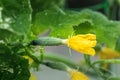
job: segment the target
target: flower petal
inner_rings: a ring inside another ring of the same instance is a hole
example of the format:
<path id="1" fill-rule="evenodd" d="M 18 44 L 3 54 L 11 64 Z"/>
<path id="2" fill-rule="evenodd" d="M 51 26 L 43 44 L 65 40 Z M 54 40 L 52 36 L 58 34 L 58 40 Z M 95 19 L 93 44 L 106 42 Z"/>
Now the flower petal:
<path id="1" fill-rule="evenodd" d="M 29 80 L 37 80 L 35 75 L 33 74 L 32 73 Z"/>
<path id="2" fill-rule="evenodd" d="M 106 47 L 103 47 L 101 51 L 99 52 L 100 58 L 101 59 L 114 59 L 115 58 L 120 57 L 120 54 L 116 51 Z"/>
<path id="3" fill-rule="evenodd" d="M 69 70 L 69 73 L 71 77 L 71 80 L 89 80 L 89 78 L 84 74 L 83 73 L 76 70 Z"/>
<path id="4" fill-rule="evenodd" d="M 63 42 L 65 43 L 71 48 L 79 52 L 83 53 L 94 56 L 95 54 L 95 50 L 92 48 L 96 46 L 97 41 L 96 40 L 96 36 L 93 34 L 86 34 L 84 35 L 77 35 L 70 38 Z"/>
<path id="5" fill-rule="evenodd" d="M 33 59 L 28 56 L 21 56 L 24 57 L 26 59 L 28 59 L 30 65 L 31 64 L 34 62 Z"/>

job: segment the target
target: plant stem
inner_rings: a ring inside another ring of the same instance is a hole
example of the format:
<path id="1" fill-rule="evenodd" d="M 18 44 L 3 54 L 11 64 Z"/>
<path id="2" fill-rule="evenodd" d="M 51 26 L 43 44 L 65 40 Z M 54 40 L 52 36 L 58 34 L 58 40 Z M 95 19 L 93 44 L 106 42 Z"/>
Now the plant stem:
<path id="1" fill-rule="evenodd" d="M 44 59 L 44 61 L 47 60 L 55 61 L 56 62 L 60 62 L 64 63 L 73 68 L 77 69 L 78 65 L 74 63 L 74 62 L 70 60 L 65 58 L 65 57 L 55 54 L 48 53 L 44 53 L 44 57 L 43 55 Z M 31 54 L 33 55 L 40 60 L 41 60 L 41 55 L 39 54 Z"/>
<path id="2" fill-rule="evenodd" d="M 88 66 L 91 66 L 91 62 L 90 57 L 89 55 L 84 54 L 84 59 Z"/>
<path id="3" fill-rule="evenodd" d="M 113 63 L 120 64 L 120 59 L 100 59 L 102 60 L 98 60 L 92 63 L 93 65 L 103 63 Z"/>
<path id="4" fill-rule="evenodd" d="M 44 57 L 43 55 L 44 59 L 44 60 L 45 61 L 41 62 L 41 54 L 39 53 L 33 53 L 35 54 L 32 53 L 30 57 L 32 58 L 33 56 L 33 60 L 37 61 L 38 62 L 40 63 L 38 64 L 43 64 L 44 66 L 44 62 L 48 61 L 57 62 L 55 63 L 59 62 L 63 63 L 70 67 L 74 69 L 77 69 L 77 71 L 79 67 L 79 71 L 86 72 L 86 68 L 85 70 L 84 66 L 80 66 L 76 64 L 74 63 L 76 62 L 74 62 L 69 59 L 67 59 L 67 58 L 56 54 L 50 53 L 44 53 Z M 88 71 L 86 74 L 94 76 L 96 76 L 96 73 L 92 71 Z"/>
<path id="5" fill-rule="evenodd" d="M 40 48 L 41 58 L 41 62 L 43 62 L 44 58 L 44 46 L 41 46 Z"/>
<path id="6" fill-rule="evenodd" d="M 103 74 L 101 70 L 93 65 L 92 64 L 90 58 L 90 56 L 85 54 L 84 55 L 84 59 L 88 66 L 94 70 L 97 74 L 98 76 L 103 78 L 106 79 L 107 77 Z"/>

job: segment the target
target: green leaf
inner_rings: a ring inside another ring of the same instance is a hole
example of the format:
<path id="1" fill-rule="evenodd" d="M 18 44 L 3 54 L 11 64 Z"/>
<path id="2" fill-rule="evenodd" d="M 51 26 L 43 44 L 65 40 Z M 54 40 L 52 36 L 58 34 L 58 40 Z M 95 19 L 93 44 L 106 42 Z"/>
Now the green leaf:
<path id="1" fill-rule="evenodd" d="M 33 19 L 34 17 L 37 12 L 47 10 L 52 8 L 56 8 L 56 6 L 61 8 L 64 7 L 65 3 L 65 0 L 29 0 L 31 1 L 31 5 L 34 13 L 33 14 Z"/>
<path id="2" fill-rule="evenodd" d="M 120 80 L 120 77 L 112 77 L 107 80 Z"/>
<path id="3" fill-rule="evenodd" d="M 27 80 L 29 80 L 30 74 L 29 69 L 29 65 L 27 60 L 20 56 L 15 54 L 15 52 L 13 55 L 13 51 L 10 49 L 11 48 L 6 45 L 2 43 L 0 43 L 0 80 L 24 80 L 22 79 Z"/>
<path id="4" fill-rule="evenodd" d="M 7 46 L 2 43 L 0 43 L 0 54 L 9 53 L 11 53 L 11 51 Z"/>
<path id="5" fill-rule="evenodd" d="M 75 30 L 75 34 L 81 34 L 90 33 L 94 33 L 90 30 L 93 28 L 93 25 L 91 21 L 89 20 L 87 20 L 82 22 L 78 25 L 77 26 L 73 26 L 74 30 Z"/>
<path id="6" fill-rule="evenodd" d="M 82 18 L 84 19 L 88 19 L 92 20 L 92 22 L 96 25 L 107 24 L 105 23 L 109 21 L 106 16 L 100 13 L 101 12 L 94 11 L 87 9 L 85 9 L 80 12 Z"/>
<path id="7" fill-rule="evenodd" d="M 0 29 L 0 34 L 3 34 L 1 35 L 0 36 L 0 40 L 3 40 L 5 42 L 13 42 L 18 40 L 16 39 L 22 39 L 22 36 L 14 32 L 4 29 Z"/>
<path id="8" fill-rule="evenodd" d="M 115 50 L 119 51 L 120 53 L 120 36 L 119 36 L 116 42 Z"/>
<path id="9" fill-rule="evenodd" d="M 89 10 L 84 10 L 79 14 L 83 15 L 81 16 L 83 19 L 87 19 L 91 21 L 92 23 L 92 25 L 88 22 L 83 23 L 78 25 L 79 26 L 74 26 L 75 33 L 78 34 L 84 34 L 91 33 L 96 34 L 97 38 L 97 42 L 100 44 L 104 44 L 108 47 L 113 48 L 115 47 L 115 44 L 117 39 L 120 34 L 120 25 L 119 27 L 120 23 L 120 22 L 115 21 L 111 21 L 106 18 L 103 14 L 101 14 L 98 12 L 93 11 Z"/>
<path id="10" fill-rule="evenodd" d="M 62 21 L 66 18 L 66 15 L 65 15 L 58 11 L 51 10 L 47 10 L 42 12 L 41 12 L 36 15 L 36 18 L 34 23 L 32 27 L 33 32 L 37 35 L 41 34 L 39 33 L 45 30 L 46 29 L 51 29 L 51 32 L 52 36 L 60 36 L 63 34 L 61 33 L 62 32 L 63 32 L 66 33 L 63 31 L 62 30 L 63 27 L 64 29 L 64 25 L 68 25 L 64 22 Z M 66 28 L 73 31 L 69 31 L 70 32 L 74 31 L 73 30 L 72 27 L 70 27 Z M 61 32 L 56 31 L 56 30 L 60 30 Z M 61 20 L 62 18 L 63 20 Z"/>
<path id="11" fill-rule="evenodd" d="M 30 34 L 31 19 L 31 9 L 29 0 L 21 0 L 23 1 L 19 0 L 11 0 L 13 1 L 7 0 L 0 0 L 0 5 L 3 10 L 1 10 L 1 20 L 2 20 L 0 24 L 0 29 L 6 29 L 3 31 L 4 30 L 2 30 L 4 33 L 6 35 L 10 36 L 11 34 L 8 35 L 8 34 L 5 33 L 7 32 L 4 32 L 5 31 L 9 31 L 7 33 L 8 33 L 11 31 L 16 33 L 20 35 L 28 36 L 27 35 L 29 32 Z M 13 33 L 11 33 L 13 34 L 15 34 Z"/>
<path id="12" fill-rule="evenodd" d="M 66 38 L 74 33 L 73 26 L 80 25 L 78 24 L 83 23 L 87 21 L 91 23 L 91 21 L 87 19 L 81 19 L 81 16 L 79 12 L 71 11 L 65 11 L 49 10 L 45 10 L 45 11 L 37 13 L 35 20 L 32 27 L 32 32 L 33 30 L 34 34 L 38 35 L 42 32 L 47 29 L 51 29 L 51 31 L 50 35 L 56 37 Z"/>
<path id="13" fill-rule="evenodd" d="M 0 80 L 29 80 L 30 75 L 28 61 L 25 59 L 17 55 L 8 53 L 3 53 L 5 54 L 0 54 L 0 64 L 1 62 L 0 67 Z M 6 58 L 7 56 L 7 60 Z"/>

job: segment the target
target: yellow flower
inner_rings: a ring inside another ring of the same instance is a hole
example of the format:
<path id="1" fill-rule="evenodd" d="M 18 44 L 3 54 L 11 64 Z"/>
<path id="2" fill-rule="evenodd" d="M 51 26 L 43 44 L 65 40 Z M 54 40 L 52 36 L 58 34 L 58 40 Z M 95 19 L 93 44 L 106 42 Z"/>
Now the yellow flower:
<path id="1" fill-rule="evenodd" d="M 101 51 L 99 52 L 100 58 L 101 59 L 111 59 L 115 58 L 120 57 L 120 53 L 119 53 L 116 51 L 106 47 L 103 47 Z"/>
<path id="2" fill-rule="evenodd" d="M 94 56 L 95 54 L 95 50 L 92 48 L 96 46 L 97 41 L 96 40 L 96 36 L 93 34 L 87 34 L 81 35 L 83 34 L 79 35 L 81 34 L 74 36 L 67 39 L 63 41 L 63 43 L 68 45 L 68 47 L 69 47 L 81 53 L 82 53 Z"/>
<path id="3" fill-rule="evenodd" d="M 33 59 L 28 56 L 22 56 L 26 59 L 28 59 L 30 65 L 31 64 L 33 63 Z"/>
<path id="4" fill-rule="evenodd" d="M 29 80 L 36 80 L 36 76 L 32 74 L 31 75 Z"/>
<path id="5" fill-rule="evenodd" d="M 80 72 L 76 70 L 72 70 L 72 69 L 68 71 L 71 77 L 71 80 L 90 80 L 86 75 L 81 72 Z"/>
<path id="6" fill-rule="evenodd" d="M 116 51 L 106 47 L 103 47 L 100 52 L 98 52 L 100 56 L 100 59 L 112 59 L 120 57 L 120 54 Z M 110 64 L 105 63 L 103 65 L 102 63 L 102 68 L 105 69 L 107 69 L 109 65 Z"/>

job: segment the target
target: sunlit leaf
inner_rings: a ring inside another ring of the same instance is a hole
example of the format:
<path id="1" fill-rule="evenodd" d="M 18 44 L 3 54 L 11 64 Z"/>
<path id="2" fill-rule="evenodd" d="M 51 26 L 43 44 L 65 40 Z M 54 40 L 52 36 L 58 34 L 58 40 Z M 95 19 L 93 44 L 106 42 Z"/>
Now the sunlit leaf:
<path id="1" fill-rule="evenodd" d="M 74 26 L 75 33 L 78 34 L 82 34 L 91 33 L 96 34 L 98 43 L 100 44 L 104 44 L 108 47 L 113 48 L 115 47 L 115 44 L 117 39 L 120 34 L 120 22 L 115 21 L 111 21 L 106 18 L 103 14 L 101 14 L 98 12 L 93 11 L 89 10 L 84 10 L 81 12 L 81 16 L 83 14 L 82 18 L 86 19 L 91 20 L 92 24 L 92 25 L 87 22 L 88 23 L 84 23 L 77 25 L 79 26 Z"/>
<path id="2" fill-rule="evenodd" d="M 12 31 L 19 34 L 19 35 L 23 35 L 25 36 L 29 33 L 30 33 L 31 17 L 31 9 L 30 5 L 29 0 L 21 0 L 23 1 L 19 0 L 11 0 L 13 1 L 7 0 L 0 0 L 0 7 L 2 8 L 1 12 L 1 16 L 2 22 L 0 24 L 0 28 L 5 29 L 9 31 Z M 9 36 L 10 34 L 9 35 L 4 32 L 4 34 Z"/>
<path id="3" fill-rule="evenodd" d="M 34 22 L 32 28 L 32 32 L 33 30 L 34 34 L 38 35 L 45 30 L 49 28 L 50 29 L 51 29 L 50 35 L 56 37 L 66 38 L 74 33 L 74 31 L 73 26 L 74 26 L 78 25 L 87 21 L 88 23 L 89 21 L 91 25 L 91 21 L 87 19 L 82 19 L 81 16 L 82 16 L 79 12 L 71 11 L 64 11 L 60 12 L 62 11 L 50 10 L 45 10 L 47 11 L 39 12 L 36 16 L 36 18 Z"/>

